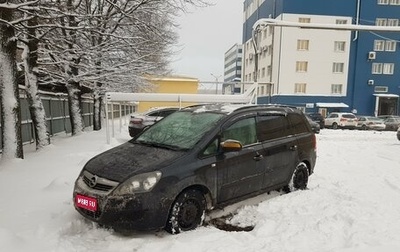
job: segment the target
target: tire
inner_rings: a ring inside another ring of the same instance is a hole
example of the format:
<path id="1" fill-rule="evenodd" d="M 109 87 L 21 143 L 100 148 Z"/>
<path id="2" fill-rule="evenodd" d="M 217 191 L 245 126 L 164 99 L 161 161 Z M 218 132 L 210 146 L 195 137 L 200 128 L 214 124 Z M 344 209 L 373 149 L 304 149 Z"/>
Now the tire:
<path id="1" fill-rule="evenodd" d="M 285 190 L 286 192 L 290 192 L 298 190 L 303 190 L 307 188 L 309 173 L 307 165 L 303 162 L 302 162 L 297 165 L 297 166 L 294 171 L 290 181 L 288 185 L 286 186 Z"/>
<path id="2" fill-rule="evenodd" d="M 192 189 L 187 190 L 180 193 L 174 202 L 170 211 L 165 230 L 172 234 L 177 234 L 186 231 L 192 230 L 202 225 L 204 219 L 206 203 L 204 196 L 200 191 Z"/>
<path id="3" fill-rule="evenodd" d="M 332 125 L 332 129 L 336 129 L 334 130 L 338 129 L 338 124 L 337 123 L 333 123 Z"/>
<path id="4" fill-rule="evenodd" d="M 367 126 L 366 125 L 362 125 L 361 129 L 363 130 L 367 130 Z"/>

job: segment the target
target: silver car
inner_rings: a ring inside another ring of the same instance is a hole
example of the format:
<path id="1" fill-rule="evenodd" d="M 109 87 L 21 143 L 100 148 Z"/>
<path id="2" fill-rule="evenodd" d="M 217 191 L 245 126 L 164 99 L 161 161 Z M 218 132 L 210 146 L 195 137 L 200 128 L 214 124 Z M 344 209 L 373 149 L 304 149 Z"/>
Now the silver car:
<path id="1" fill-rule="evenodd" d="M 372 116 L 358 116 L 358 120 L 357 127 L 358 128 L 362 130 L 385 130 L 386 126 L 384 123 L 384 122 L 385 121 L 380 118 Z"/>
<path id="2" fill-rule="evenodd" d="M 152 125 L 158 121 L 159 121 L 165 117 L 175 112 L 180 109 L 177 107 L 162 107 L 158 108 L 153 108 L 143 113 L 131 115 L 131 116 L 128 128 L 130 136 L 133 137 L 140 133 L 142 131 L 147 127 Z"/>

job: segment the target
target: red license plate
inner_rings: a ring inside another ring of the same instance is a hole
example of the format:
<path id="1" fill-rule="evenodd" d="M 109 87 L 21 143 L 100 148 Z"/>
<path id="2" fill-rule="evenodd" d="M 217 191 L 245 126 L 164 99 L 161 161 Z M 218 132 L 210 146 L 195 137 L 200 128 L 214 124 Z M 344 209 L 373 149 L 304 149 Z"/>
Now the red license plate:
<path id="1" fill-rule="evenodd" d="M 85 196 L 78 194 L 77 194 L 75 198 L 75 202 L 76 206 L 93 212 L 97 211 L 97 199 L 90 197 Z"/>

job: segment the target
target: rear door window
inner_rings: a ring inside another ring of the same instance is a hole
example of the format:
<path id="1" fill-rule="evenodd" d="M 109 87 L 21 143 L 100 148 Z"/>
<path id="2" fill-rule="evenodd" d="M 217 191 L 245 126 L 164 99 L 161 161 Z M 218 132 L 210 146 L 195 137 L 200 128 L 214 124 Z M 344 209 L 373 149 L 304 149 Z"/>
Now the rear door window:
<path id="1" fill-rule="evenodd" d="M 258 116 L 258 120 L 257 127 L 258 137 L 261 142 L 270 140 L 284 137 L 288 135 L 288 131 L 289 125 L 287 118 L 285 115 L 276 115 L 272 114 L 268 115 L 269 114 L 265 115 L 260 115 Z"/>

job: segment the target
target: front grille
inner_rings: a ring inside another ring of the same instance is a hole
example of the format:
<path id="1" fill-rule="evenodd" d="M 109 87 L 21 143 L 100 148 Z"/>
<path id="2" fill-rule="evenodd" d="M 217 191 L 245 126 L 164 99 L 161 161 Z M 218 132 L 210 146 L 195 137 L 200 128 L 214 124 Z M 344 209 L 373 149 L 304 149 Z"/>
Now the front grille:
<path id="1" fill-rule="evenodd" d="M 93 186 L 91 186 L 91 182 L 90 179 L 84 176 L 83 179 L 84 183 L 88 186 L 94 189 L 102 191 L 109 191 L 114 188 L 113 186 L 109 185 L 108 185 L 97 183 Z"/>
<path id="2" fill-rule="evenodd" d="M 84 171 L 83 176 L 83 181 L 88 187 L 93 189 L 96 190 L 104 192 L 108 192 L 115 188 L 119 183 L 114 181 L 109 180 L 104 178 L 99 177 L 87 171 Z"/>

